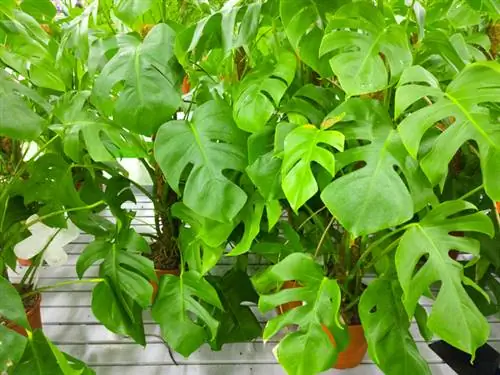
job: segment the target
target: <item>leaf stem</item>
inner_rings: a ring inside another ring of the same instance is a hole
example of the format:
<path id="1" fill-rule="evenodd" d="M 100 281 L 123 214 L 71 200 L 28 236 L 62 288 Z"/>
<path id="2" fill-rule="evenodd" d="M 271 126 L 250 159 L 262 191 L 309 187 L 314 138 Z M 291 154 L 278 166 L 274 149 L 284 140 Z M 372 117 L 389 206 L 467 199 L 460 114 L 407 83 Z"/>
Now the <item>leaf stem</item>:
<path id="1" fill-rule="evenodd" d="M 79 211 L 92 209 L 107 203 L 103 200 L 100 200 L 90 205 L 79 207 L 61 210 L 53 212 L 43 216 L 39 217 L 33 221 L 26 223 L 26 228 L 28 228 L 37 223 L 60 214 Z"/>
<path id="2" fill-rule="evenodd" d="M 477 187 L 473 189 L 465 194 L 458 198 L 458 200 L 464 200 L 478 192 L 484 188 L 484 185 L 482 184 Z"/>
<path id="3" fill-rule="evenodd" d="M 104 281 L 106 279 L 102 278 L 94 278 L 92 279 L 88 279 L 76 280 L 66 281 L 47 286 L 41 287 L 26 293 L 22 295 L 22 299 L 26 298 L 44 291 L 56 288 L 67 285 L 77 284 L 94 283 L 99 283 Z"/>
<path id="4" fill-rule="evenodd" d="M 322 246 L 328 232 L 329 228 L 333 225 L 335 219 L 333 216 L 331 219 L 324 230 L 322 235 L 319 241 L 315 251 L 314 255 L 315 259 L 318 255 L 321 247 Z"/>

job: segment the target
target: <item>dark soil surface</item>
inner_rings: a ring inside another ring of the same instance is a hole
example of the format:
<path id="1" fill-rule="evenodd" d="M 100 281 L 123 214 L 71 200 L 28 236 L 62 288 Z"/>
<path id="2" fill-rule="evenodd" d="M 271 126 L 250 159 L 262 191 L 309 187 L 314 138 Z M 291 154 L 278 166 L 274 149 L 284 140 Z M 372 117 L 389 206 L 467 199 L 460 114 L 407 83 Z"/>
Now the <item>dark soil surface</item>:
<path id="1" fill-rule="evenodd" d="M 160 242 L 156 242 L 151 245 L 152 250 L 151 254 L 145 254 L 145 256 L 152 260 L 154 264 L 155 269 L 164 270 L 178 270 L 180 263 L 180 257 L 177 249 L 166 249 L 164 245 Z"/>

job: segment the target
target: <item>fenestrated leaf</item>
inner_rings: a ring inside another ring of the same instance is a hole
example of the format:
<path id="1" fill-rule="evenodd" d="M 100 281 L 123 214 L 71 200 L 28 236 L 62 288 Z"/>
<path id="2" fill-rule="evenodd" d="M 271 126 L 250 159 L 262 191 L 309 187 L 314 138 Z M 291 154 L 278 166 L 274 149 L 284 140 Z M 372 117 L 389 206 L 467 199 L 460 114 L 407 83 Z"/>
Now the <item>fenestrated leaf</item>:
<path id="1" fill-rule="evenodd" d="M 106 328 L 115 333 L 123 335 L 130 336 L 136 342 L 142 345 L 146 345 L 142 315 L 143 310 L 140 305 L 126 295 L 118 294 L 115 288 L 111 287 L 108 280 L 100 283 L 93 289 L 92 296 L 92 311 L 98 321 L 102 323 Z"/>
<path id="2" fill-rule="evenodd" d="M 220 323 L 212 317 L 210 312 L 200 304 L 199 299 L 219 309 L 223 309 L 216 290 L 200 275 L 193 271 L 183 272 L 180 277 L 172 275 L 166 275 L 161 278 L 158 294 L 152 308 L 153 319 L 160 324 L 162 336 L 172 349 L 187 357 L 204 343 L 214 340 Z M 192 319 L 194 314 L 197 320 Z"/>
<path id="3" fill-rule="evenodd" d="M 203 276 L 211 270 L 218 262 L 222 256 L 225 250 L 224 246 L 211 247 L 202 241 L 197 235 L 196 231 L 192 228 L 181 227 L 179 237 L 179 247 L 182 253 L 182 259 L 187 265 L 189 270 L 195 271 Z"/>
<path id="4" fill-rule="evenodd" d="M 258 29 L 261 7 L 261 3 L 254 3 L 247 6 L 236 6 L 234 1 L 228 2 L 217 12 L 212 13 L 208 16 L 203 18 L 180 33 L 176 41 L 176 54 L 181 62 L 187 63 L 187 57 L 190 53 L 194 53 L 196 60 L 209 49 L 222 48 L 224 55 L 227 55 L 230 51 L 248 44 L 255 36 Z"/>
<path id="5" fill-rule="evenodd" d="M 0 370 L 2 373 L 9 374 L 22 357 L 28 340 L 25 337 L 1 324 L 0 325 L 0 335 L 2 344 L 0 347 Z M 0 308 L 0 317 L 1 315 L 1 306 Z M 2 296 L 6 296 L 3 293 Z M 10 301 L 10 299 L 6 301 Z"/>
<path id="6" fill-rule="evenodd" d="M 225 176 L 222 171 L 243 171 L 246 163 L 246 135 L 238 129 L 232 118 L 231 109 L 222 101 L 211 101 L 203 104 L 195 110 L 191 121 L 172 121 L 163 125 L 158 132 L 155 142 L 155 157 L 165 176 L 167 183 L 180 195 L 180 182 L 182 174 L 189 165 L 193 166 L 189 173 L 183 192 L 183 200 L 184 204 L 198 214 L 213 220 L 224 222 L 229 222 L 236 216 L 245 203 L 247 197 L 243 190 Z"/>
<path id="7" fill-rule="evenodd" d="M 325 77 L 331 76 L 331 70 L 328 60 L 328 56 L 319 57 L 319 50 L 326 26 L 326 22 L 327 14 L 333 14 L 340 4 L 336 1 L 310 0 L 280 0 L 280 16 L 287 36 L 290 42 L 297 53 L 304 62 Z"/>
<path id="8" fill-rule="evenodd" d="M 234 119 L 237 125 L 242 129 L 249 132 L 257 132 L 262 130 L 271 117 L 275 110 L 279 105 L 282 98 L 295 75 L 296 63 L 296 57 L 288 51 L 284 51 L 279 55 L 276 65 L 253 72 L 246 76 L 240 84 L 235 93 L 235 102 L 233 108 Z"/>
<path id="9" fill-rule="evenodd" d="M 403 303 L 409 316 L 413 315 L 419 299 L 429 288 L 431 284 L 440 281 L 441 287 L 434 302 L 427 324 L 430 330 L 452 345 L 474 356 L 475 350 L 487 341 L 489 333 L 489 324 L 465 291 L 464 285 L 475 285 L 473 281 L 464 276 L 462 265 L 447 255 L 451 249 L 479 256 L 479 242 L 473 238 L 452 236 L 450 232 L 467 231 L 481 232 L 493 236 L 494 230 L 491 220 L 483 213 L 464 214 L 456 216 L 463 211 L 475 209 L 474 205 L 464 201 L 448 201 L 436 207 L 419 222 L 411 225 L 402 237 L 397 249 L 395 261 L 399 280 L 404 293 Z M 416 270 L 419 260 L 425 256 L 425 263 Z"/>
<path id="10" fill-rule="evenodd" d="M 254 276 L 252 280 L 255 287 L 260 295 L 259 304 L 259 309 L 265 313 L 285 303 L 301 301 L 305 304 L 296 307 L 268 321 L 264 330 L 263 337 L 266 341 L 288 325 L 298 325 L 297 331 L 287 334 L 279 343 L 275 351 L 279 362 L 284 367 L 288 374 L 295 375 L 306 375 L 318 373 L 331 368 L 335 361 L 339 352 L 344 349 L 348 341 L 347 336 L 347 330 L 341 325 L 339 312 L 341 300 L 340 290 L 336 281 L 325 277 L 321 266 L 315 262 L 311 256 L 301 253 L 295 253 L 290 255 L 277 264 L 270 267 L 261 274 Z M 270 294 L 285 281 L 297 281 L 298 287 L 279 291 L 274 294 Z M 333 345 L 324 329 L 328 329 L 335 338 L 336 346 Z"/>
<path id="11" fill-rule="evenodd" d="M 85 91 L 78 92 L 70 92 L 61 97 L 54 111 L 54 113 L 60 121 L 60 124 L 55 124 L 51 126 L 52 129 L 59 132 L 63 141 L 65 153 L 73 160 L 78 161 L 82 159 L 82 151 L 86 148 L 89 154 L 94 161 L 112 161 L 119 157 L 145 157 L 146 151 L 140 147 L 142 144 L 138 137 L 125 131 L 110 121 L 99 117 L 91 110 L 86 106 L 86 102 L 91 92 Z"/>
<path id="12" fill-rule="evenodd" d="M 342 101 L 344 96 L 341 90 L 337 90 L 330 88 L 326 88 L 307 83 L 294 93 L 293 97 L 284 104 L 281 109 L 287 116 L 290 122 L 300 125 L 309 124 L 319 124 L 331 110 Z"/>
<path id="13" fill-rule="evenodd" d="M 120 243 L 116 244 L 108 242 L 108 246 L 107 253 L 100 267 L 100 275 L 109 277 L 113 287 L 117 288 L 116 292 L 120 298 L 123 293 L 127 295 L 143 308 L 149 306 L 152 296 L 153 288 L 149 281 L 156 281 L 153 262 L 147 258 L 134 251 L 134 249 L 127 249 L 128 243 Z M 102 253 L 105 250 L 101 249 Z"/>
<path id="14" fill-rule="evenodd" d="M 284 158 L 281 170 L 282 178 L 282 188 L 292 208 L 296 211 L 314 195 L 318 190 L 318 185 L 312 171 L 312 162 L 318 163 L 333 177 L 335 174 L 335 158 L 329 147 L 324 147 L 324 145 L 329 146 L 341 151 L 344 149 L 344 134 L 334 130 L 319 129 L 313 125 L 308 124 L 298 127 L 292 131 L 286 136 L 284 146 Z"/>
<path id="15" fill-rule="evenodd" d="M 347 141 L 362 140 L 370 143 L 353 147 L 336 155 L 337 170 L 349 166 L 354 170 L 337 178 L 324 189 L 321 198 L 331 212 L 354 237 L 371 233 L 403 223 L 412 217 L 414 213 L 436 199 L 431 188 L 416 162 L 409 156 L 400 139 L 385 108 L 378 101 L 355 98 L 347 101 L 329 114 L 327 118 L 341 118 L 340 122 L 333 125 L 333 129 L 343 133 Z M 404 183 L 400 173 L 405 176 L 408 187 Z M 400 169 L 399 173 L 395 170 L 395 166 Z"/>
<path id="16" fill-rule="evenodd" d="M 174 85 L 178 79 L 174 66 L 176 62 L 173 49 L 174 45 L 175 33 L 167 24 L 157 24 L 148 34 L 142 43 L 137 39 L 129 38 L 125 40 L 116 54 L 105 66 L 95 82 L 92 95 L 92 102 L 107 116 L 113 116 L 115 122 L 139 134 L 150 135 L 154 134 L 160 126 L 171 118 L 181 103 L 180 93 Z M 115 102 L 113 98 L 114 89 L 121 82 L 123 88 L 116 93 L 118 97 Z"/>
<path id="17" fill-rule="evenodd" d="M 154 0 L 114 0 L 114 12 L 119 19 L 132 26 L 137 19 L 137 18 L 145 13 L 155 4 Z"/>
<path id="18" fill-rule="evenodd" d="M 248 305 L 242 305 L 249 302 L 257 304 L 258 300 L 258 296 L 253 287 L 247 274 L 240 270 L 232 269 L 221 277 L 210 277 L 209 281 L 217 290 L 225 311 L 214 309 L 215 317 L 220 323 L 215 340 L 210 343 L 212 350 L 220 350 L 224 344 L 233 343 L 249 342 L 255 339 L 261 335 L 262 329 L 258 320 Z"/>
<path id="19" fill-rule="evenodd" d="M 0 317 L 4 318 L 16 323 L 20 326 L 25 328 L 29 328 L 29 324 L 27 319 L 21 298 L 19 294 L 12 284 L 6 279 L 0 275 L 0 294 L 2 298 L 0 302 Z"/>
<path id="20" fill-rule="evenodd" d="M 396 116 L 402 113 L 411 104 L 427 96 L 435 99 L 433 104 L 417 110 L 412 113 L 401 122 L 398 129 L 403 142 L 411 155 L 416 158 L 424 135 L 429 129 L 442 120 L 451 116 L 456 120 L 444 132 L 435 139 L 431 149 L 421 160 L 422 169 L 433 184 L 437 184 L 447 175 L 449 162 L 464 143 L 473 139 L 477 144 L 479 150 L 483 180 L 487 194 L 495 201 L 500 201 L 500 129 L 497 122 L 491 120 L 488 109 L 480 105 L 490 102 L 500 102 L 500 68 L 497 62 L 484 62 L 469 65 L 450 83 L 445 91 L 441 91 L 435 84 L 430 84 L 437 79 L 429 78 L 430 73 L 422 69 L 411 68 L 407 78 L 403 76 L 396 93 Z"/>
<path id="21" fill-rule="evenodd" d="M 192 230 L 196 232 L 196 236 L 210 247 L 220 247 L 228 237 L 234 228 L 235 224 L 231 222 L 229 223 L 222 223 L 202 217 L 198 215 L 181 202 L 177 202 L 172 206 L 171 211 L 173 216 L 178 218 L 189 225 Z"/>
<path id="22" fill-rule="evenodd" d="M 96 239 L 96 240 L 87 245 L 77 259 L 76 268 L 77 275 L 81 279 L 90 266 L 99 260 L 104 259 L 110 250 L 110 246 L 109 242 L 103 239 Z"/>
<path id="23" fill-rule="evenodd" d="M 341 86 L 349 96 L 379 91 L 385 89 L 389 83 L 394 83 L 404 69 L 412 64 L 412 54 L 410 49 L 406 32 L 402 26 L 397 24 L 395 19 L 387 17 L 374 5 L 368 2 L 354 2 L 343 6 L 335 14 L 329 23 L 320 47 L 320 56 L 331 54 L 330 64 L 334 74 L 338 77 Z"/>
<path id="24" fill-rule="evenodd" d="M 430 369 L 426 361 L 420 354 L 409 330 L 410 320 L 401 301 L 402 292 L 398 282 L 388 280 L 378 279 L 369 285 L 362 295 L 359 306 L 359 313 L 367 341 L 370 356 L 381 370 L 387 375 L 413 374 L 426 375 L 431 375 Z M 397 352 L 397 357 L 393 354 Z"/>

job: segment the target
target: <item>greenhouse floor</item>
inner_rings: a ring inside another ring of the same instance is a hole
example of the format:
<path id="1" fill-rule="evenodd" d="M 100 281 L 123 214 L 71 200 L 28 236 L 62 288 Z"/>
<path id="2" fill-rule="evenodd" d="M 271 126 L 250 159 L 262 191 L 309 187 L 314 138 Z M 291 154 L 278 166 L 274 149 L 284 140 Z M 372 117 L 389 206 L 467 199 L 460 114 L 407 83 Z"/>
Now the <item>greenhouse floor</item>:
<path id="1" fill-rule="evenodd" d="M 252 343 L 226 345 L 221 352 L 212 352 L 208 346 L 204 346 L 187 360 L 178 354 L 173 354 L 176 364 L 172 360 L 168 350 L 159 337 L 159 327 L 153 323 L 148 312 L 145 316 L 147 339 L 147 345 L 144 349 L 130 340 L 111 333 L 96 321 L 91 310 L 91 283 L 67 286 L 56 290 L 43 293 L 42 308 L 43 325 L 46 335 L 58 345 L 60 349 L 84 361 L 94 369 L 98 375 L 155 375 L 159 374 L 178 375 L 184 374 L 209 375 L 227 375 L 231 374 L 244 375 L 256 374 L 263 375 L 273 375 L 284 374 L 282 368 L 277 364 L 272 351 L 274 343 L 265 344 L 258 340 Z M 89 235 L 82 234 L 77 240 L 66 248 L 70 259 L 66 266 L 41 271 L 39 282 L 39 286 L 50 284 L 76 278 L 75 263 L 79 254 L 91 239 Z M 419 349 L 429 363 L 434 375 L 450 375 L 455 374 L 427 345 L 419 334 L 416 324 L 412 324 L 412 331 L 416 338 Z M 135 223 L 137 232 L 151 231 L 153 217 L 152 205 L 145 196 L 138 195 L 136 208 L 137 212 Z M 367 355 L 361 365 L 351 370 L 332 370 L 326 374 L 358 375 L 367 375 L 382 374 Z M 490 343 L 496 350 L 500 349 L 500 319 L 490 318 L 492 329 Z M 231 267 L 230 262 L 226 257 L 220 264 L 217 271 L 222 273 Z M 96 277 L 98 273 L 98 266 L 94 266 L 87 272 L 86 277 Z M 264 323 L 266 317 L 258 315 Z M 253 268 L 259 267 L 254 261 Z"/>

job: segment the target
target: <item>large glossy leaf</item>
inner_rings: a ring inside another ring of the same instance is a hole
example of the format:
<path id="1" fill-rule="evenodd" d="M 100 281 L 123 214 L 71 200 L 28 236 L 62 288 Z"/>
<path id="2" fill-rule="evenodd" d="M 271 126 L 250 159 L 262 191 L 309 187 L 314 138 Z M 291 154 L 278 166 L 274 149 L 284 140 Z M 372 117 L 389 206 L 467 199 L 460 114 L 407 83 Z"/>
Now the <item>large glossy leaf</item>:
<path id="1" fill-rule="evenodd" d="M 396 266 L 399 280 L 404 293 L 403 303 L 409 316 L 413 315 L 419 299 L 433 283 L 442 282 L 427 323 L 430 330 L 452 345 L 467 353 L 474 354 L 475 350 L 486 342 L 489 334 L 489 324 L 464 290 L 464 285 L 475 286 L 473 281 L 464 276 L 462 265 L 447 255 L 451 249 L 479 256 L 479 242 L 475 239 L 450 235 L 451 232 L 480 232 L 493 236 L 494 230 L 491 220 L 483 213 L 463 214 L 458 216 L 462 211 L 475 209 L 474 205 L 464 201 L 448 201 L 436 207 L 419 222 L 411 225 L 402 237 L 396 252 Z M 422 266 L 417 265 L 422 258 L 426 260 Z"/>
<path id="2" fill-rule="evenodd" d="M 449 162 L 464 143 L 470 140 L 475 140 L 479 149 L 483 179 L 486 192 L 493 200 L 500 201 L 500 129 L 497 122 L 491 118 L 488 109 L 481 105 L 490 102 L 500 102 L 500 68 L 497 62 L 487 62 L 468 65 L 448 86 L 446 91 L 442 91 L 437 84 L 437 80 L 428 72 L 418 67 L 413 67 L 407 70 L 400 81 L 396 94 L 396 117 L 404 111 L 413 103 L 425 97 L 434 98 L 433 104 L 414 111 L 399 124 L 399 132 L 404 143 L 410 154 L 416 159 L 424 134 L 434 125 L 446 118 L 453 117 L 455 121 L 433 142 L 431 150 L 421 159 L 422 169 L 433 184 L 439 183 L 447 174 Z"/>
<path id="3" fill-rule="evenodd" d="M 131 298 L 124 294 L 115 287 L 111 285 L 109 281 L 100 282 L 93 290 L 92 295 L 92 311 L 97 320 L 103 324 L 106 328 L 115 333 L 131 337 L 135 342 L 144 346 L 146 345 L 143 320 L 142 316 L 143 308 Z"/>
<path id="4" fill-rule="evenodd" d="M 25 99 L 25 97 L 37 99 L 36 101 L 44 105 L 45 110 L 50 108 L 43 99 L 38 97 L 36 93 L 28 88 L 16 82 L 5 72 L 0 72 L 0 136 L 5 136 L 16 139 L 27 140 L 32 140 L 39 136 L 46 124 L 46 120 L 33 110 Z"/>
<path id="5" fill-rule="evenodd" d="M 63 141 L 65 153 L 72 159 L 76 161 L 81 161 L 85 148 L 93 161 L 112 161 L 119 157 L 144 157 L 146 154 L 145 148 L 138 137 L 125 131 L 114 123 L 96 115 L 94 111 L 90 110 L 86 104 L 88 98 L 91 92 L 85 91 L 71 92 L 61 97 L 56 106 L 54 113 L 61 122 L 51 126 L 52 129 L 60 133 Z"/>
<path id="6" fill-rule="evenodd" d="M 43 331 L 36 329 L 28 340 L 28 344 L 21 360 L 14 370 L 13 374 L 26 375 L 44 375 L 48 374 L 61 375 L 95 375 L 95 372 L 90 369 L 86 366 L 82 362 L 64 354 L 44 335 Z"/>
<path id="7" fill-rule="evenodd" d="M 222 48 L 225 56 L 232 50 L 244 46 L 253 40 L 256 34 L 258 27 L 261 8 L 261 4 L 257 3 L 251 4 L 247 6 L 236 6 L 234 1 L 229 1 L 217 12 L 212 13 L 208 16 L 203 18 L 180 33 L 176 41 L 176 54 L 182 63 L 188 63 L 187 58 L 190 54 L 194 54 L 195 59 L 199 59 L 208 49 Z"/>
<path id="8" fill-rule="evenodd" d="M 12 284 L 6 279 L 0 275 L 0 294 L 2 295 L 2 299 L 0 303 L 0 316 L 4 318 L 14 322 L 20 326 L 25 328 L 29 328 L 29 324 L 24 310 L 23 304 L 19 295 L 19 294 Z"/>
<path id="9" fill-rule="evenodd" d="M 290 122 L 300 125 L 309 124 L 319 124 L 331 110 L 343 100 L 343 94 L 340 90 L 336 90 L 332 88 L 326 88 L 310 84 L 306 84 L 298 89 L 288 101 L 279 109 L 286 114 Z"/>
<path id="10" fill-rule="evenodd" d="M 327 21 L 327 15 L 335 12 L 340 4 L 336 1 L 310 0 L 280 0 L 280 16 L 287 36 L 290 42 L 297 53 L 304 62 L 325 77 L 331 76 L 331 70 L 328 60 L 328 56 L 319 57 L 319 51 Z"/>
<path id="11" fill-rule="evenodd" d="M 391 19 L 386 16 L 374 5 L 367 2 L 356 2 L 345 5 L 337 11 L 329 23 L 320 47 L 320 56 L 327 54 L 332 54 L 330 62 L 333 73 L 337 76 L 342 87 L 348 95 L 356 95 L 378 91 L 385 89 L 389 83 L 394 83 L 404 69 L 412 64 L 412 55 L 405 29 L 396 23 L 395 19 Z"/>
<path id="12" fill-rule="evenodd" d="M 254 289 L 246 272 L 236 269 L 232 269 L 221 277 L 211 277 L 209 280 L 218 292 L 224 311 L 214 309 L 215 317 L 220 323 L 215 340 L 210 343 L 213 350 L 220 350 L 224 344 L 233 343 L 249 342 L 255 339 L 261 335 L 262 331 L 261 325 L 249 306 L 248 303 L 252 303 L 256 304 L 258 301 L 258 296 Z"/>
<path id="13" fill-rule="evenodd" d="M 275 66 L 253 72 L 246 76 L 237 89 L 235 96 L 235 102 L 233 106 L 233 113 L 236 124 L 242 129 L 249 132 L 256 132 L 261 131 L 274 113 L 287 89 L 292 82 L 295 75 L 296 63 L 296 57 L 291 53 L 286 51 L 281 53 Z"/>
<path id="14" fill-rule="evenodd" d="M 129 244 L 120 243 L 116 244 L 108 242 L 107 244 L 108 248 L 104 260 L 100 267 L 100 274 L 109 278 L 113 286 L 118 289 L 116 292 L 119 296 L 125 294 L 135 301 L 143 308 L 147 307 L 151 301 L 153 290 L 150 281 L 156 280 L 156 276 L 154 270 L 153 262 L 149 259 L 136 252 L 136 249 L 127 248 Z M 101 249 L 98 254 L 104 254 L 105 250 Z M 102 244 L 103 248 L 106 245 Z"/>
<path id="15" fill-rule="evenodd" d="M 222 310 L 222 306 L 216 291 L 211 284 L 194 271 L 183 272 L 180 277 L 172 275 L 166 275 L 161 278 L 158 294 L 152 308 L 153 319 L 160 324 L 162 336 L 173 349 L 186 357 L 200 347 L 203 343 L 213 341 L 217 334 L 219 323 L 200 302 L 200 300 Z"/>
<path id="16" fill-rule="evenodd" d="M 123 39 L 121 47 L 114 57 L 107 63 L 95 82 L 92 101 L 106 116 L 113 115 L 115 122 L 137 133 L 148 135 L 154 134 L 159 126 L 170 119 L 181 103 L 180 94 L 175 85 L 177 78 L 175 70 L 176 61 L 173 53 L 175 33 L 167 24 L 159 24 L 152 29 L 142 43 L 137 39 L 133 38 Z M 122 88 L 117 93 L 114 89 L 117 85 Z M 113 98 L 115 93 L 118 97 L 115 102 Z"/>
<path id="17" fill-rule="evenodd" d="M 3 373 L 8 374 L 12 373 L 12 370 L 22 357 L 27 343 L 27 339 L 25 337 L 5 326 L 0 324 L 0 336 L 2 341 L 2 345 L 0 347 L 0 371 Z M 2 315 L 0 312 L 0 316 Z"/>
<path id="18" fill-rule="evenodd" d="M 259 309 L 264 313 L 272 310 L 283 304 L 298 301 L 305 302 L 300 306 L 292 309 L 268 321 L 264 330 L 263 336 L 264 340 L 270 339 L 286 326 L 297 325 L 299 329 L 288 334 L 280 340 L 275 352 L 280 363 L 290 375 L 304 375 L 315 374 L 329 369 L 335 362 L 339 351 L 343 349 L 347 343 L 347 332 L 341 324 L 339 312 L 341 300 L 340 290 L 336 281 L 325 277 L 321 266 L 315 263 L 311 256 L 301 253 L 295 253 L 290 255 L 277 264 L 270 267 L 261 274 L 254 276 L 252 281 L 257 291 L 260 295 L 259 304 Z M 301 286 L 272 293 L 276 289 L 280 287 L 283 282 L 294 280 Z M 331 342 L 325 329 L 329 330 L 335 338 L 336 348 Z"/>
<path id="19" fill-rule="evenodd" d="M 296 211 L 314 195 L 318 190 L 318 186 L 312 170 L 312 162 L 317 163 L 333 176 L 335 175 L 335 157 L 330 147 L 340 151 L 344 150 L 344 135 L 336 130 L 319 129 L 313 125 L 308 124 L 298 127 L 289 133 L 285 138 L 283 163 L 281 168 L 282 180 L 282 188 L 292 208 Z"/>
<path id="20" fill-rule="evenodd" d="M 350 99 L 329 114 L 327 118 L 341 118 L 341 122 L 334 125 L 333 128 L 344 134 L 347 141 L 363 141 L 362 145 L 350 147 L 342 153 L 336 155 L 337 170 L 347 167 L 352 171 L 337 178 L 324 189 L 321 196 L 327 207 L 349 232 L 356 236 L 368 234 L 403 223 L 409 219 L 429 202 L 435 201 L 435 197 L 423 173 L 419 170 L 418 163 L 411 158 L 402 143 L 385 108 L 376 100 Z M 407 185 L 400 174 L 404 175 Z"/>
<path id="21" fill-rule="evenodd" d="M 426 361 L 420 354 L 409 330 L 410 320 L 401 301 L 402 291 L 397 281 L 379 279 L 368 285 L 362 295 L 359 306 L 359 313 L 368 344 L 370 356 L 381 370 L 387 375 L 413 374 L 426 375 L 431 375 L 430 369 Z M 397 352 L 397 357 L 393 354 Z"/>
<path id="22" fill-rule="evenodd" d="M 180 194 L 180 182 L 186 169 L 190 165 L 194 166 L 189 172 L 183 193 L 183 200 L 184 204 L 198 214 L 213 220 L 230 222 L 243 207 L 247 198 L 243 190 L 224 175 L 222 171 L 244 171 L 246 158 L 246 135 L 238 129 L 232 118 L 231 109 L 222 101 L 210 101 L 202 105 L 195 110 L 191 121 L 172 121 L 163 125 L 158 132 L 155 142 L 155 157 L 163 172 L 168 183 L 176 192 Z"/>
<path id="23" fill-rule="evenodd" d="M 132 26 L 137 19 L 137 18 L 145 13 L 155 4 L 155 0 L 114 0 L 114 12 L 119 19 Z"/>

